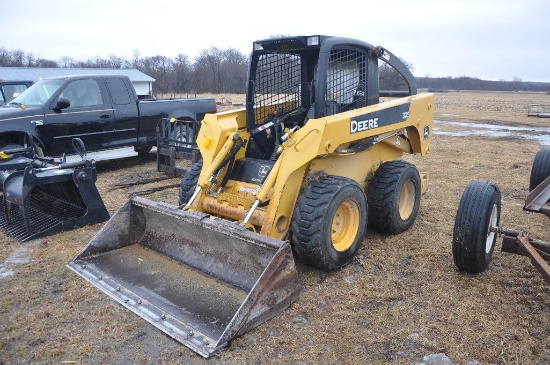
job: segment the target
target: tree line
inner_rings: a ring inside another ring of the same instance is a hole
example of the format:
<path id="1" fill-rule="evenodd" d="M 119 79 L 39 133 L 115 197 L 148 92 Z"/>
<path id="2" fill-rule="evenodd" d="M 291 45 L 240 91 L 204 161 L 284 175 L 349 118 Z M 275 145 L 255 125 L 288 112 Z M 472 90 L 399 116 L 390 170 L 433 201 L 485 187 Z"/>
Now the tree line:
<path id="1" fill-rule="evenodd" d="M 0 47 L 0 67 L 96 68 L 136 69 L 156 79 L 153 85 L 153 93 L 158 94 L 175 93 L 179 94 L 192 93 L 245 93 L 248 64 L 248 56 L 235 49 L 230 48 L 223 50 L 216 47 L 201 51 L 199 55 L 192 61 L 183 53 L 171 58 L 162 55 L 142 57 L 139 51 L 135 51 L 131 61 L 114 55 L 107 58 L 96 57 L 85 60 L 79 60 L 69 57 L 63 57 L 58 60 L 53 60 L 37 57 L 31 53 L 20 50 L 10 50 Z M 463 90 L 502 91 L 527 91 L 550 92 L 550 83 L 536 82 L 525 82 L 517 78 L 511 81 L 501 80 L 497 81 L 483 80 L 473 77 L 460 76 L 462 77 L 417 77 L 418 88 L 434 91 Z M 381 63 L 380 74 L 380 82 L 387 88 L 399 89 L 403 87 L 402 81 L 395 77 L 394 72 Z M 413 65 L 404 62 L 411 70 Z"/>
<path id="2" fill-rule="evenodd" d="M 202 51 L 192 62 L 186 54 L 180 54 L 173 58 L 159 55 L 143 57 L 136 50 L 131 61 L 114 55 L 107 58 L 96 57 L 85 60 L 77 60 L 70 57 L 63 57 L 58 60 L 53 60 L 36 57 L 31 53 L 27 53 L 21 50 L 10 50 L 0 47 L 0 67 L 33 67 L 62 68 L 97 68 L 136 69 L 150 76 L 156 80 L 153 84 L 153 90 L 154 94 L 175 93 L 245 93 L 248 64 L 248 56 L 232 48 L 224 50 L 214 47 Z"/>
<path id="3" fill-rule="evenodd" d="M 486 80 L 482 80 L 478 78 L 462 76 L 460 77 L 441 77 L 437 78 L 431 77 L 417 77 L 417 84 L 418 88 L 424 88 L 430 90 L 428 91 L 443 92 L 453 90 L 466 90 L 489 91 L 520 91 L 543 92 L 550 93 L 550 83 L 544 82 L 525 82 L 518 78 L 515 78 L 511 81 L 502 80 L 496 81 Z"/>

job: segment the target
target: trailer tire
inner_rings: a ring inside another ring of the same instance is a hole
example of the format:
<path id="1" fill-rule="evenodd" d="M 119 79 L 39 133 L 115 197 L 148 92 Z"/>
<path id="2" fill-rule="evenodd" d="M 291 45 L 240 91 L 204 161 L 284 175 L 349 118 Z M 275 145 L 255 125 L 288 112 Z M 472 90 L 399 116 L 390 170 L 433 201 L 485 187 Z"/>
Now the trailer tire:
<path id="1" fill-rule="evenodd" d="M 368 185 L 369 221 L 369 226 L 378 231 L 384 233 L 397 234 L 405 231 L 412 226 L 417 216 L 419 209 L 421 193 L 421 186 L 420 177 L 417 168 L 411 163 L 401 160 L 396 160 L 383 163 L 376 171 Z"/>
<path id="2" fill-rule="evenodd" d="M 489 182 L 481 180 L 477 180 L 470 183 L 463 193 L 456 216 L 453 234 L 452 252 L 454 261 L 459 270 L 475 274 L 484 271 L 490 263 L 494 249 L 498 233 L 489 231 L 491 227 L 497 227 L 500 223 L 501 199 L 501 194 L 498 186 Z"/>
<path id="3" fill-rule="evenodd" d="M 187 170 L 183 178 L 182 178 L 179 190 L 179 205 L 185 204 L 189 201 L 193 194 L 196 188 L 203 164 L 203 160 L 199 160 L 199 161 L 193 164 L 189 170 Z"/>
<path id="4" fill-rule="evenodd" d="M 361 246 L 366 232 L 368 210 L 366 197 L 360 185 L 351 179 L 335 176 L 323 176 L 306 187 L 298 200 L 293 216 L 291 227 L 291 240 L 296 256 L 311 266 L 325 270 L 336 270 L 351 262 Z"/>
<path id="5" fill-rule="evenodd" d="M 530 176 L 530 180 L 529 191 L 531 191 L 535 188 L 547 178 L 550 174 L 550 148 L 545 148 L 538 151 L 533 162 Z"/>

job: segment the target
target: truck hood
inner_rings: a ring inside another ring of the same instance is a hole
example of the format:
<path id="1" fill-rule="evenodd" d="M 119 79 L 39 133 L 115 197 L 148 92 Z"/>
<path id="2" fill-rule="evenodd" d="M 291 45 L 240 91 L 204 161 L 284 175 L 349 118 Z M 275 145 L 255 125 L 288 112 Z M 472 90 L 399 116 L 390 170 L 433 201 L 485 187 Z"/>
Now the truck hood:
<path id="1" fill-rule="evenodd" d="M 9 106 L 2 106 L 0 109 L 0 121 L 4 121 L 17 119 L 22 118 L 29 118 L 33 117 L 42 118 L 44 117 L 44 111 L 42 106 L 34 107 L 29 107 L 22 109 L 16 106 L 11 105 Z"/>

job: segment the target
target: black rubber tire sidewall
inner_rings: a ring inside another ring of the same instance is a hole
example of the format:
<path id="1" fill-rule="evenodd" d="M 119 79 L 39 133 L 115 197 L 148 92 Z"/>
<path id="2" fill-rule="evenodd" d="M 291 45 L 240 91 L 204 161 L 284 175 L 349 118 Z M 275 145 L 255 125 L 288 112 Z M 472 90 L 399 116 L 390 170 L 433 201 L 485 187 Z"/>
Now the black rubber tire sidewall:
<path id="1" fill-rule="evenodd" d="M 463 193 L 457 212 L 453 233 L 453 242 L 452 247 L 453 259 L 459 271 L 464 271 L 475 274 L 484 271 L 491 261 L 497 237 L 495 233 L 491 248 L 487 253 L 486 248 L 487 236 L 493 207 L 496 203 L 497 209 L 497 227 L 500 223 L 501 201 L 501 195 L 498 186 L 489 182 L 481 180 L 477 180 L 470 183 Z"/>
<path id="2" fill-rule="evenodd" d="M 547 178 L 550 174 L 550 148 L 544 148 L 537 152 L 534 159 L 532 167 L 530 176 L 530 180 L 529 191 L 531 191 L 535 188 Z"/>
<path id="3" fill-rule="evenodd" d="M 351 262 L 361 247 L 366 232 L 368 208 L 366 197 L 361 187 L 354 180 L 336 176 L 323 176 L 306 187 L 298 200 L 293 216 L 291 228 L 291 240 L 296 256 L 309 265 L 324 270 L 337 270 Z M 346 251 L 338 251 L 333 247 L 331 230 L 333 218 L 339 206 L 346 200 L 353 200 L 357 206 L 360 215 L 357 233 L 353 242 Z"/>
<path id="4" fill-rule="evenodd" d="M 148 155 L 150 151 L 151 151 L 153 146 L 151 145 L 147 145 L 143 146 L 134 146 L 134 151 L 139 154 L 137 155 L 141 157 Z"/>
<path id="5" fill-rule="evenodd" d="M 414 223 L 419 211 L 421 195 L 421 183 L 418 171 L 414 165 L 408 162 L 401 160 L 395 160 L 383 163 L 375 173 L 367 186 L 369 209 L 369 227 L 383 233 L 396 234 L 401 233 L 409 229 Z M 399 212 L 399 198 L 403 185 L 409 180 L 413 182 L 415 189 L 415 200 L 413 209 L 409 217 L 405 220 L 402 219 Z"/>
<path id="6" fill-rule="evenodd" d="M 189 201 L 193 194 L 196 188 L 203 164 L 203 160 L 199 160 L 199 161 L 193 164 L 189 170 L 187 170 L 184 176 L 181 181 L 179 191 L 179 205 L 185 204 Z"/>

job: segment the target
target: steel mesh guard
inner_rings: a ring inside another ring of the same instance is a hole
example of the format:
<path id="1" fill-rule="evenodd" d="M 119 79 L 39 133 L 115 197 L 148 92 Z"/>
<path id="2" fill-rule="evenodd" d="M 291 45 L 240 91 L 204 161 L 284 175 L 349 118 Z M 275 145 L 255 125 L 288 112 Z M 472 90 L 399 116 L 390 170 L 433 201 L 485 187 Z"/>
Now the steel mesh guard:
<path id="1" fill-rule="evenodd" d="M 12 237 L 21 242 L 23 242 L 33 238 L 34 235 L 42 231 L 46 231 L 56 226 L 60 223 L 59 219 L 41 210 L 35 208 L 31 205 L 29 215 L 33 231 L 30 235 L 25 226 L 23 218 L 18 207 L 14 207 L 11 212 L 11 218 L 12 222 L 8 224 L 3 208 L 0 209 L 0 230 L 8 236 Z M 0 198 L 0 205 L 3 207 L 4 203 L 3 194 Z"/>
<path id="2" fill-rule="evenodd" d="M 365 84 L 367 61 L 367 55 L 365 51 L 353 48 L 345 47 L 339 47 L 332 50 L 327 72 L 327 82 L 325 96 L 325 100 L 326 104 L 332 103 L 336 106 L 328 110 L 326 115 L 329 115 L 362 107 L 367 105 L 366 96 Z"/>
<path id="3" fill-rule="evenodd" d="M 261 55 L 258 60 L 258 64 L 254 87 L 254 120 L 256 125 L 260 125 L 264 123 L 268 117 L 268 111 L 265 107 L 271 105 L 285 103 L 284 112 L 289 112 L 297 109 L 301 104 L 301 73 L 302 61 L 300 56 L 296 54 L 286 53 L 278 53 L 276 54 Z"/>

